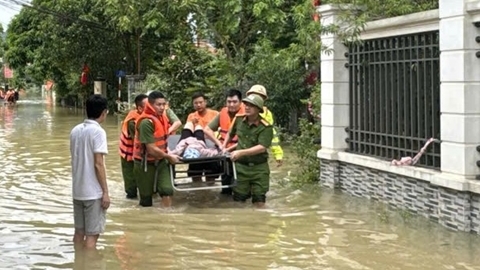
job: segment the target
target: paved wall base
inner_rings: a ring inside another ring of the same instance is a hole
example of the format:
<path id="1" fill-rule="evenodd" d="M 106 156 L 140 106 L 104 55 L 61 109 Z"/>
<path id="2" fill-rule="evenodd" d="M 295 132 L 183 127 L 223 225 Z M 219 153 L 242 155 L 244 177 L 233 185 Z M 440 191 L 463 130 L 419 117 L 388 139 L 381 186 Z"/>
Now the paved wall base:
<path id="1" fill-rule="evenodd" d="M 374 169 L 351 164 L 344 162 L 321 159 L 320 180 L 321 185 L 331 188 L 340 189 L 341 191 L 357 197 L 363 197 L 385 203 L 397 208 L 406 209 L 414 213 L 421 215 L 450 229 L 457 231 L 472 232 L 480 235 L 480 194 L 450 189 L 433 185 L 425 181 Z"/>

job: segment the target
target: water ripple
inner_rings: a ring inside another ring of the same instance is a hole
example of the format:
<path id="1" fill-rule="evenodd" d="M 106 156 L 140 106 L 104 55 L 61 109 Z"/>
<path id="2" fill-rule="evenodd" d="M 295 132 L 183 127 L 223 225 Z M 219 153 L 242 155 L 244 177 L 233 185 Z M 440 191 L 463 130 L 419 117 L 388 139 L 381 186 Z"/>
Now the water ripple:
<path id="1" fill-rule="evenodd" d="M 138 202 L 124 199 L 121 171 L 116 153 L 118 134 L 118 120 L 112 117 L 103 125 L 108 134 L 110 155 L 107 156 L 107 172 L 112 203 L 107 216 L 107 232 L 99 239 L 99 252 L 75 252 L 72 245 L 73 223 L 68 135 L 72 127 L 83 120 L 80 111 L 52 107 L 40 102 L 22 102 L 15 108 L 0 107 L 0 191 L 0 268 L 7 269 L 150 269 L 155 265 L 160 268 L 181 269 L 378 269 L 480 269 L 480 240 L 477 236 L 451 232 L 420 217 L 411 217 L 408 221 L 396 212 L 374 203 L 334 192 L 309 190 L 294 190 L 277 186 L 273 180 L 266 210 L 254 210 L 249 202 L 241 205 L 219 195 L 217 190 L 176 194 L 174 200 L 175 207 L 169 211 L 158 209 L 159 198 L 154 198 L 154 207 L 145 209 L 138 206 Z M 274 177 L 284 178 L 287 173 L 277 170 Z M 380 219 L 378 214 L 387 215 L 389 219 Z"/>

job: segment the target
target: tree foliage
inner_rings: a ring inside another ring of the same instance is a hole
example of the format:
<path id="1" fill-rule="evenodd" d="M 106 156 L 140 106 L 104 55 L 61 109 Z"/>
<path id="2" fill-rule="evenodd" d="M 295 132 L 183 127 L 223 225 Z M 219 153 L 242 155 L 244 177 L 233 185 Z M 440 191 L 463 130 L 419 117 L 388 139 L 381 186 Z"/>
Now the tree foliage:
<path id="1" fill-rule="evenodd" d="M 208 92 L 218 106 L 223 106 L 223 90 L 234 87 L 245 92 L 252 84 L 262 84 L 266 87 L 270 97 L 267 105 L 271 108 L 277 118 L 277 123 L 287 127 L 289 122 L 290 112 L 294 112 L 303 106 L 299 99 L 308 97 L 310 89 L 304 82 L 306 75 L 312 71 L 305 69 L 305 63 L 310 63 L 311 67 L 318 66 L 318 53 L 321 45 L 318 38 L 322 27 L 311 19 L 315 9 L 309 0 L 268 0 L 260 1 L 248 0 L 242 1 L 187 0 L 178 2 L 190 8 L 189 20 L 193 26 L 191 30 L 193 40 L 209 42 L 217 47 L 217 53 L 209 58 L 201 51 L 189 52 L 193 46 L 185 46 L 183 37 L 175 41 L 173 51 L 176 57 L 173 61 L 168 55 L 157 65 L 157 81 L 152 86 L 168 86 L 167 91 L 172 107 L 181 108 L 189 108 L 189 99 L 177 103 L 176 95 L 196 91 Z"/>
<path id="2" fill-rule="evenodd" d="M 146 74 L 147 89 L 158 89 L 166 93 L 171 106 L 179 116 L 184 118 L 192 110 L 190 98 L 191 92 L 204 91 L 210 98 L 210 104 L 217 108 L 224 106 L 224 91 L 233 87 L 245 92 L 252 84 L 262 84 L 267 88 L 269 98 L 266 104 L 275 115 L 277 125 L 288 128 L 292 117 L 306 105 L 301 101 L 308 99 L 315 87 L 304 82 L 307 76 L 317 72 L 320 51 L 324 49 L 319 39 L 321 31 L 342 31 L 337 27 L 324 27 L 312 19 L 315 11 L 311 0 L 119 0 L 31 0 L 31 7 L 26 7 L 13 19 L 8 28 L 5 44 L 5 59 L 15 71 L 15 85 L 31 81 L 38 84 L 53 78 L 57 87 L 57 96 L 81 98 L 93 91 L 93 80 L 100 76 L 107 80 L 109 96 L 113 105 L 117 94 L 117 79 L 114 74 L 121 69 L 130 74 Z M 348 3 L 364 7 L 353 11 L 345 10 L 345 17 L 354 26 L 349 35 L 356 35 L 366 21 L 435 8 L 439 5 L 437 0 L 323 0 L 323 4 L 329 3 L 338 4 Z M 302 123 L 302 133 L 305 144 L 298 144 L 299 155 L 310 156 L 301 151 L 310 151 L 308 138 L 320 131 Z M 90 67 L 88 85 L 80 85 L 80 76 L 84 63 Z M 213 46 L 216 50 L 199 48 Z"/>
<path id="3" fill-rule="evenodd" d="M 326 4 L 351 4 L 360 7 L 362 7 L 361 16 L 357 15 L 356 20 L 360 17 L 368 21 L 404 15 L 438 8 L 439 2 L 438 0 L 325 0 L 321 2 L 324 2 Z"/>

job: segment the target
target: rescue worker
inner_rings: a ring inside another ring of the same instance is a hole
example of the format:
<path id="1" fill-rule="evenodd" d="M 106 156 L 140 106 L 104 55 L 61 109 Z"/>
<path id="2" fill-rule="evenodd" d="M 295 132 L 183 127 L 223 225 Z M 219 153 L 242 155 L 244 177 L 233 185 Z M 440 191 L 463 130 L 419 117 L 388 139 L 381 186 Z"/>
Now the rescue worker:
<path id="1" fill-rule="evenodd" d="M 164 113 L 166 104 L 165 96 L 160 91 L 152 91 L 148 96 L 148 100 L 144 110 L 137 120 L 134 141 L 133 157 L 134 161 L 134 174 L 139 192 L 140 196 L 140 200 L 139 204 L 144 207 L 152 206 L 153 202 L 153 194 L 158 192 L 161 198 L 161 203 L 163 207 L 170 207 L 172 203 L 173 187 L 171 183 L 168 162 L 174 164 L 178 162 L 178 157 L 167 154 L 167 144 L 169 123 L 167 118 Z"/>
<path id="2" fill-rule="evenodd" d="M 236 201 L 245 201 L 251 197 L 254 205 L 260 208 L 265 205 L 266 195 L 269 189 L 270 175 L 270 171 L 268 161 L 268 154 L 267 150 L 271 145 L 273 137 L 273 126 L 259 115 L 263 112 L 263 98 L 255 94 L 250 94 L 242 101 L 245 105 L 245 115 L 237 115 L 227 135 L 223 145 L 225 149 L 232 138 L 238 137 L 238 141 L 236 149 L 229 154 L 231 159 L 236 162 L 237 180 L 237 184 L 233 189 L 233 199 Z"/>
<path id="3" fill-rule="evenodd" d="M 233 122 L 233 120 L 237 114 L 244 114 L 244 107 L 241 101 L 242 95 L 240 91 L 235 89 L 230 89 L 226 95 L 226 107 L 222 108 L 219 114 L 205 127 L 204 132 L 207 137 L 211 140 L 219 147 L 224 151 L 229 152 L 233 150 L 236 146 L 237 142 L 237 137 L 232 137 L 230 141 L 226 144 L 224 149 L 221 148 L 224 144 L 225 139 L 228 132 Z M 222 175 L 222 185 L 228 185 L 232 183 L 233 177 L 232 175 Z M 230 195 L 232 194 L 232 188 L 223 188 L 221 194 Z M 217 131 L 218 130 L 218 139 L 216 135 L 215 137 L 214 131 Z M 222 166 L 218 166 L 219 170 Z M 233 169 L 229 170 L 232 171 Z"/>
<path id="4" fill-rule="evenodd" d="M 207 108 L 207 101 L 206 96 L 202 93 L 199 92 L 192 95 L 192 101 L 195 112 L 189 114 L 187 119 L 187 123 L 191 121 L 194 125 L 194 130 L 196 125 L 200 125 L 203 130 L 219 113 L 218 111 Z M 210 162 L 212 163 L 194 164 L 189 164 L 188 171 L 188 176 L 191 177 L 193 182 L 200 182 L 203 181 L 201 177 L 205 171 L 205 175 L 218 173 L 217 162 Z M 215 180 L 216 176 L 206 176 L 206 181 L 211 183 Z"/>
<path id="5" fill-rule="evenodd" d="M 121 160 L 122 173 L 124 182 L 124 187 L 126 194 L 126 199 L 133 199 L 137 198 L 137 188 L 135 179 L 133 173 L 134 162 L 133 161 L 133 143 L 135 132 L 135 123 L 143 111 L 147 102 L 148 96 L 144 94 L 139 94 L 135 99 L 136 109 L 129 112 L 123 121 L 121 131 L 119 142 L 119 152 Z"/>
<path id="6" fill-rule="evenodd" d="M 178 129 L 182 124 L 182 123 L 178 117 L 170 107 L 168 101 L 166 101 L 166 103 L 164 111 L 164 115 L 167 117 L 169 125 L 168 130 L 168 134 L 175 134 Z M 148 95 L 155 90 L 151 90 L 147 92 L 147 96 Z"/>
<path id="7" fill-rule="evenodd" d="M 276 161 L 278 167 L 283 164 L 283 150 L 279 143 L 280 142 L 277 131 L 273 127 L 273 136 L 272 143 L 270 148 L 272 152 L 272 154 Z M 267 98 L 268 98 L 266 90 L 264 86 L 260 85 L 253 85 L 246 93 L 247 96 L 251 94 L 256 94 L 263 98 L 264 103 Z M 273 113 L 264 105 L 263 111 L 260 115 L 263 119 L 267 121 L 270 125 L 274 126 L 274 120 Z"/>

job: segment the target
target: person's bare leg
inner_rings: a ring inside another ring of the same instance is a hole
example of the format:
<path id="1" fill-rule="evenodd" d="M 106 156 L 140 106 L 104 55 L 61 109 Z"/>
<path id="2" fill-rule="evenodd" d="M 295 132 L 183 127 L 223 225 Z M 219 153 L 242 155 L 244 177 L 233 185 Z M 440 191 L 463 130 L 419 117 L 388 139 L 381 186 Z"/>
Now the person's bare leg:
<path id="1" fill-rule="evenodd" d="M 75 229 L 74 236 L 73 235 L 74 248 L 82 248 L 84 244 L 85 240 L 85 231 L 82 229 Z"/>
<path id="2" fill-rule="evenodd" d="M 171 207 L 172 203 L 172 199 L 171 196 L 163 196 L 161 199 L 161 201 L 162 207 L 167 208 Z"/>
<path id="3" fill-rule="evenodd" d="M 87 235 L 85 240 L 84 247 L 87 249 L 96 249 L 96 244 L 99 237 L 98 233 L 97 235 Z"/>
<path id="4" fill-rule="evenodd" d="M 203 130 L 201 126 L 200 125 L 196 125 L 198 126 L 195 126 L 195 131 L 199 130 Z M 192 125 L 193 125 L 193 124 L 192 123 Z"/>
<path id="5" fill-rule="evenodd" d="M 260 209 L 265 207 L 265 202 L 255 202 L 254 205 L 255 207 Z"/>
<path id="6" fill-rule="evenodd" d="M 184 127 L 184 129 L 188 129 L 192 131 L 193 133 L 194 129 L 194 126 L 192 122 L 187 122 Z"/>

